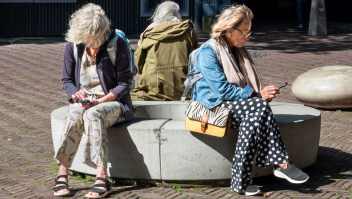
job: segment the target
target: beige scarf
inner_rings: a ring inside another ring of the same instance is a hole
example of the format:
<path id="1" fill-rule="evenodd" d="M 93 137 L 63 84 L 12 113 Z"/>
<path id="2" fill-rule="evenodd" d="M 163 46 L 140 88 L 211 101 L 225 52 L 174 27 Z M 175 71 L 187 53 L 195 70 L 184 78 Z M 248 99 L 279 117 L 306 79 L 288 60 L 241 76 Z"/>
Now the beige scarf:
<path id="1" fill-rule="evenodd" d="M 217 42 L 217 47 L 220 55 L 223 68 L 227 79 L 230 84 L 243 88 L 247 85 L 253 88 L 258 93 L 261 89 L 261 85 L 258 74 L 255 67 L 253 60 L 244 46 L 241 48 L 237 48 L 237 50 L 240 66 L 238 66 L 232 53 L 228 54 L 228 48 L 223 38 L 221 36 Z M 238 68 L 241 67 L 241 70 Z"/>

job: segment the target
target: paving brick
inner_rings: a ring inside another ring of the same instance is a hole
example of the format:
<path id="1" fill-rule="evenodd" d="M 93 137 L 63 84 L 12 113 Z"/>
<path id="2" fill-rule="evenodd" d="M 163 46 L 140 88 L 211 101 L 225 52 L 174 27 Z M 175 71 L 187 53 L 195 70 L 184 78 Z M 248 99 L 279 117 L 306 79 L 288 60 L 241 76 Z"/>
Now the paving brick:
<path id="1" fill-rule="evenodd" d="M 177 192 L 175 193 L 174 193 L 166 197 L 167 198 L 174 198 L 179 195 L 182 194 Z"/>

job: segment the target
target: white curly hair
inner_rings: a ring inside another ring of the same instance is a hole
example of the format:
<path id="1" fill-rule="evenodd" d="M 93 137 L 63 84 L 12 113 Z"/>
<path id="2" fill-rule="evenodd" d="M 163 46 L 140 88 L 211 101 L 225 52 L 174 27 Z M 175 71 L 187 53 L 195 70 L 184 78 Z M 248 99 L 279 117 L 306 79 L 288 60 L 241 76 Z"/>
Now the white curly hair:
<path id="1" fill-rule="evenodd" d="M 71 15 L 71 18 L 69 22 L 69 28 L 65 36 L 66 41 L 72 42 L 76 43 L 83 42 L 87 47 L 96 48 L 100 47 L 105 41 L 107 41 L 111 33 L 110 28 L 111 23 L 105 14 L 105 11 L 98 5 L 92 3 L 88 3 Z"/>
<path id="2" fill-rule="evenodd" d="M 177 17 L 177 18 L 181 20 L 182 18 L 179 12 L 179 5 L 176 3 L 172 1 L 165 1 L 157 6 L 155 11 L 152 17 L 151 18 L 153 21 L 154 22 L 159 20 L 163 18 L 168 15 Z"/>

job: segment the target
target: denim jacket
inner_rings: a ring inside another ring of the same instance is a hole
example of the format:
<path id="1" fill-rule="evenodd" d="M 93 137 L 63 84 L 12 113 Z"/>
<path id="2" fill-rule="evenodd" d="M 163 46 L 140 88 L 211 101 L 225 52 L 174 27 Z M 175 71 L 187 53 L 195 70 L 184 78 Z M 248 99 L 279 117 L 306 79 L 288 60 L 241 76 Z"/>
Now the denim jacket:
<path id="1" fill-rule="evenodd" d="M 201 73 L 203 77 L 194 84 L 192 88 L 192 93 L 191 100 L 197 101 L 209 109 L 214 107 L 218 105 L 224 101 L 231 101 L 250 98 L 254 93 L 255 95 L 254 89 L 247 85 L 245 88 L 238 87 L 229 83 L 226 77 L 221 63 L 220 63 L 211 47 L 208 43 L 205 43 L 200 47 L 198 55 L 195 58 L 195 64 L 194 68 L 195 70 L 195 74 Z M 228 48 L 228 53 L 232 53 L 231 52 Z"/>

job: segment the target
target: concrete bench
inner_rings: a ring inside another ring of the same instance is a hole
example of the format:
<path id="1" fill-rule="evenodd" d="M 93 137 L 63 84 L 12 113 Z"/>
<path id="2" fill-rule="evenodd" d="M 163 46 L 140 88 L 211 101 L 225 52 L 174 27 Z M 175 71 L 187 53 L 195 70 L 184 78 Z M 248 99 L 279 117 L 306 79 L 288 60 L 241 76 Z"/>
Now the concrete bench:
<path id="1" fill-rule="evenodd" d="M 123 179 L 169 181 L 167 182 L 190 181 L 200 184 L 207 181 L 213 181 L 230 180 L 231 165 L 234 154 L 238 134 L 237 130 L 232 129 L 226 137 L 220 138 L 193 132 L 185 129 L 185 111 L 187 104 L 177 101 L 171 102 L 135 101 L 135 118 L 108 128 L 109 151 L 108 156 L 108 171 L 110 176 Z M 283 141 L 291 159 L 300 169 L 314 164 L 317 154 L 319 144 L 321 120 L 320 112 L 316 109 L 297 104 L 275 102 L 271 102 L 271 107 L 281 132 Z M 68 107 L 66 106 L 52 111 L 51 117 L 53 141 L 55 150 L 59 147 L 60 134 L 63 127 Z M 87 136 L 84 135 L 71 169 L 77 172 L 95 175 L 96 170 L 83 164 L 83 147 Z M 260 168 L 254 166 L 252 176 L 263 176 L 272 174 L 272 167 Z"/>

